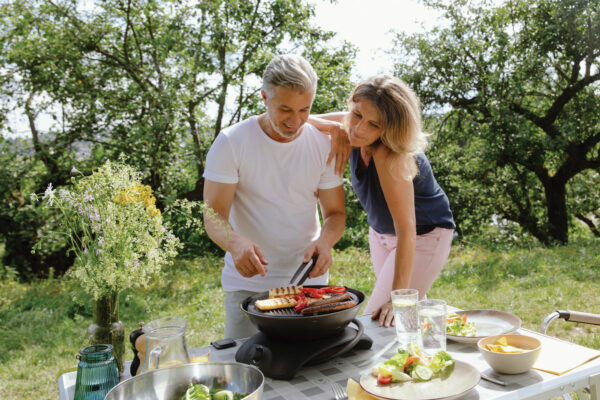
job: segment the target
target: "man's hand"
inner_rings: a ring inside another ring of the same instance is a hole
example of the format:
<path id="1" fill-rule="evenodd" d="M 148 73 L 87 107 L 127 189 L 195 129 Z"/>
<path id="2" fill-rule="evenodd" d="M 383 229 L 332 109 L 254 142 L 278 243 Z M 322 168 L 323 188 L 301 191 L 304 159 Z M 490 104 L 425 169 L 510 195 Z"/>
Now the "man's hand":
<path id="1" fill-rule="evenodd" d="M 394 326 L 394 317 L 393 306 L 391 300 L 390 300 L 379 308 L 376 312 L 373 313 L 371 318 L 372 320 L 379 319 L 379 325 L 386 327 Z"/>
<path id="2" fill-rule="evenodd" d="M 312 270 L 309 276 L 310 278 L 314 278 L 319 276 L 325 274 L 331 265 L 332 264 L 331 247 L 326 244 L 324 240 L 318 239 L 312 243 L 305 252 L 303 262 L 308 262 L 315 254 L 318 255 L 318 258 L 315 266 Z"/>
<path id="3" fill-rule="evenodd" d="M 264 267 L 268 263 L 259 247 L 248 239 L 241 237 L 239 237 L 233 245 L 230 252 L 231 252 L 235 266 L 240 274 L 245 277 L 252 277 L 258 274 L 264 277 L 268 269 Z"/>

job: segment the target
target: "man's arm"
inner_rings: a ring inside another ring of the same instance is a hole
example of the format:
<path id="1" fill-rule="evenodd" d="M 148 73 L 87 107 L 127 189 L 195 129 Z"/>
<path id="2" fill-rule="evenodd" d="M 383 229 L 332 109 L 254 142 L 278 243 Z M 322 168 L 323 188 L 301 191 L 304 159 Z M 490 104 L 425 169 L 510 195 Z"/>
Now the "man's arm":
<path id="1" fill-rule="evenodd" d="M 220 183 L 209 180 L 205 180 L 204 189 L 204 200 L 208 208 L 204 213 L 204 222 L 206 231 L 209 236 L 220 248 L 231 253 L 234 261 L 235 267 L 243 277 L 251 277 L 257 274 L 264 276 L 267 270 L 264 266 L 268 264 L 263 255 L 259 247 L 251 241 L 235 232 L 228 222 L 229 215 L 236 190 L 238 184 L 230 184 Z"/>
<path id="2" fill-rule="evenodd" d="M 319 189 L 318 194 L 323 220 L 323 224 L 319 238 L 310 245 L 305 254 L 303 262 L 307 262 L 315 254 L 319 255 L 316 265 L 310 273 L 310 277 L 313 278 L 322 275 L 328 270 L 332 263 L 331 249 L 334 245 L 342 236 L 345 226 L 346 217 L 343 186 L 342 185 L 329 189 Z"/>

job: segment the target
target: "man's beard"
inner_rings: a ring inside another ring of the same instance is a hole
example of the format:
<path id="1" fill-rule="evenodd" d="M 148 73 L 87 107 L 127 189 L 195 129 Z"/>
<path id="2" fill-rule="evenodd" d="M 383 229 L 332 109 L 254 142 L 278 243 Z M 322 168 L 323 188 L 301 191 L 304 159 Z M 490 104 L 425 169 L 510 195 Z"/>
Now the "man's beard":
<path id="1" fill-rule="evenodd" d="M 302 128 L 302 126 L 295 131 L 290 133 L 285 132 L 275 125 L 275 124 L 269 116 L 268 119 L 270 123 L 273 130 L 282 137 L 287 139 L 291 139 L 296 137 L 300 132 Z"/>

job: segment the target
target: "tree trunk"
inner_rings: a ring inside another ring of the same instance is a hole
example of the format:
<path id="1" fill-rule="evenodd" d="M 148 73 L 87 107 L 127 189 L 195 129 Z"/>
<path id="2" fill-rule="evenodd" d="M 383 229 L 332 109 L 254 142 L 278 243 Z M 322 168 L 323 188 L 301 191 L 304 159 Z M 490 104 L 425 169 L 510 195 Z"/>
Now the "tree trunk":
<path id="1" fill-rule="evenodd" d="M 551 239 L 562 244 L 568 244 L 568 216 L 566 204 L 566 186 L 564 182 L 559 182 L 549 178 L 548 183 L 544 184 L 547 207 L 548 219 L 549 224 L 548 235 Z"/>

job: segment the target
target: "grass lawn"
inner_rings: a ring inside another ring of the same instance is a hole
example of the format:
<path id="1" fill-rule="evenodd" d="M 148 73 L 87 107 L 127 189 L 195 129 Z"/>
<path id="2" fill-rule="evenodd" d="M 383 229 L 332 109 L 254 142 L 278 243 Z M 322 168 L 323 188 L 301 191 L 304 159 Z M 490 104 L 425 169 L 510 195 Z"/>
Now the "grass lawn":
<path id="1" fill-rule="evenodd" d="M 545 316 L 556 309 L 568 309 L 600 313 L 600 304 L 597 300 L 600 286 L 600 247 L 597 242 L 547 249 L 541 248 L 494 251 L 479 247 L 454 246 L 447 266 L 428 294 L 428 298 L 444 298 L 452 305 L 465 309 L 492 308 L 518 314 L 525 328 L 536 330 Z M 57 379 L 65 371 L 77 369 L 76 352 L 86 345 L 86 328 L 91 322 L 91 300 L 72 282 L 53 278 L 25 284 L 6 278 L 0 284 L 0 396 L 4 400 L 20 399 L 58 399 Z M 187 341 L 190 348 L 206 345 L 211 341 L 222 337 L 224 316 L 222 303 L 224 295 L 220 285 L 221 258 L 217 257 L 201 257 L 191 261 L 179 261 L 158 280 L 144 290 L 126 291 L 120 295 L 120 317 L 126 328 L 126 336 L 138 326 L 139 321 L 149 321 L 166 315 L 178 315 L 188 319 Z M 349 249 L 334 256 L 335 263 L 331 270 L 330 284 L 351 286 L 370 294 L 374 281 L 368 253 L 357 249 Z M 600 349 L 600 328 L 560 321 L 552 323 L 548 333 L 587 346 Z M 133 357 L 127 342 L 127 359 Z"/>

